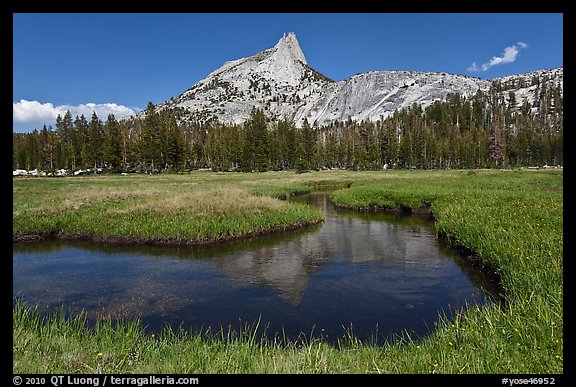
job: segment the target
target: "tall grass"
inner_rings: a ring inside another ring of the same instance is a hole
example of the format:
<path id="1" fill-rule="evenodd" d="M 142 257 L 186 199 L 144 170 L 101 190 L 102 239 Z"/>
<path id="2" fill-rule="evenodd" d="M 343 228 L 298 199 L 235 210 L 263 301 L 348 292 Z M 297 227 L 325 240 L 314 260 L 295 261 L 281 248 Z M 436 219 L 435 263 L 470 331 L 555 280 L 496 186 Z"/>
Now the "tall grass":
<path id="1" fill-rule="evenodd" d="M 102 321 L 93 329 L 88 328 L 81 316 L 67 318 L 58 314 L 42 317 L 30 306 L 17 302 L 13 310 L 13 371 L 20 373 L 78 372 L 195 373 L 481 373 L 554 374 L 563 372 L 563 173 L 555 171 L 396 171 L 355 173 L 338 171 L 297 175 L 285 173 L 145 177 L 76 179 L 14 180 L 14 233 L 32 229 L 29 224 L 67 224 L 63 220 L 78 221 L 82 207 L 89 213 L 102 206 L 111 214 L 140 206 L 148 221 L 181 204 L 179 197 L 192 201 L 185 189 L 213 192 L 241 189 L 249 202 L 256 193 L 262 198 L 273 192 L 277 196 L 307 188 L 317 180 L 352 187 L 334 192 L 331 197 L 337 205 L 361 209 L 428 207 L 436 218 L 438 236 L 474 251 L 481 265 L 497 273 L 506 292 L 506 303 L 471 307 L 457 311 L 450 319 L 439 316 L 437 329 L 426 339 L 412 338 L 407 335 L 380 346 L 361 342 L 352 335 L 336 346 L 312 339 L 298 343 L 267 340 L 254 333 L 262 327 L 250 326 L 241 335 L 223 331 L 217 334 L 168 330 L 159 335 L 146 334 L 138 320 L 114 322 Z M 49 203 L 61 204 L 67 193 L 80 193 L 88 188 L 97 192 L 116 192 L 104 201 L 99 194 L 95 203 L 56 212 L 58 220 L 42 218 L 35 207 Z M 276 209 L 258 201 L 256 218 Z M 93 215 L 85 220 L 87 226 L 96 220 Z M 252 206 L 247 204 L 246 212 L 250 213 Z M 242 213 L 243 208 L 231 212 Z"/>
<path id="2" fill-rule="evenodd" d="M 221 179 L 217 174 L 213 174 L 215 181 L 206 181 L 206 175 L 195 176 L 173 175 L 166 177 L 123 176 L 107 177 L 100 181 L 99 177 L 58 179 L 18 179 L 14 181 L 13 210 L 13 237 L 18 240 L 28 235 L 43 235 L 54 234 L 66 238 L 75 237 L 121 241 L 138 241 L 172 243 L 204 243 L 258 235 L 262 233 L 291 229 L 322 221 L 323 217 L 318 210 L 309 206 L 279 200 L 268 196 L 251 194 L 254 188 L 248 185 L 242 188 L 240 179 Z M 285 195 L 304 188 L 301 186 L 288 186 L 275 189 Z"/>
<path id="3" fill-rule="evenodd" d="M 429 206 L 436 219 L 437 234 L 452 243 L 463 246 L 474 252 L 480 264 L 496 272 L 506 292 L 506 306 L 487 308 L 461 314 L 457 320 L 464 330 L 473 330 L 476 334 L 463 337 L 444 323 L 428 343 L 445 342 L 449 336 L 449 345 L 459 349 L 460 356 L 477 348 L 488 360 L 496 355 L 508 360 L 506 372 L 512 369 L 516 372 L 557 372 L 562 369 L 563 349 L 563 218 L 563 173 L 555 171 L 480 171 L 443 178 L 427 179 L 399 179 L 392 181 L 376 181 L 354 184 L 351 189 L 334 192 L 332 199 L 339 205 L 357 208 L 412 207 Z"/>

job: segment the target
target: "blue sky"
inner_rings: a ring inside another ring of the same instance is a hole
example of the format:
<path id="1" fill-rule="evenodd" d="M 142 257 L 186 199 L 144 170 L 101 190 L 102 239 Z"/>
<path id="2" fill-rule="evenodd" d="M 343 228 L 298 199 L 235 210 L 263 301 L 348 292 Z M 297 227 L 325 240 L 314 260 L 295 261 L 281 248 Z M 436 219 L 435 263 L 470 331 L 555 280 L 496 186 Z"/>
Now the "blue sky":
<path id="1" fill-rule="evenodd" d="M 40 129 L 44 123 L 54 126 L 56 114 L 70 110 L 74 116 L 83 114 L 89 119 L 94 110 L 103 121 L 110 112 L 118 118 L 145 108 L 148 101 L 158 104 L 180 94 L 227 61 L 252 55 L 275 45 L 284 33 L 295 32 L 309 65 L 334 80 L 344 80 L 355 74 L 372 70 L 406 70 L 446 72 L 488 79 L 501 76 L 563 66 L 563 13 L 406 13 L 310 13 L 229 13 L 203 14 L 137 13 L 61 13 L 14 13 L 13 18 L 13 131 L 22 132 Z"/>

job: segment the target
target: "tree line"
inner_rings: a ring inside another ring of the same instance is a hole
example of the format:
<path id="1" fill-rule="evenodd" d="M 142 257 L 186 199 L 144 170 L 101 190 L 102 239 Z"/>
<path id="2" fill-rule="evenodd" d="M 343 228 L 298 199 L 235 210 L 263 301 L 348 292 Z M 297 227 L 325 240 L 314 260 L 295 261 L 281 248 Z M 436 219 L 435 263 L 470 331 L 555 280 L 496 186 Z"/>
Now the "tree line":
<path id="1" fill-rule="evenodd" d="M 448 95 L 445 101 L 437 101 L 425 108 L 415 104 L 380 120 L 356 122 L 350 119 L 323 126 L 311 125 L 306 119 L 299 128 L 291 120 L 268 121 L 263 110 L 254 109 L 243 125 L 228 125 L 214 121 L 206 123 L 184 121 L 178 124 L 178 111 L 159 110 L 150 101 L 142 117 L 118 121 L 112 114 L 103 123 L 94 112 L 89 122 L 84 116 L 73 117 L 69 111 L 62 117 L 58 116 L 55 129 L 47 127 L 27 133 L 13 133 L 13 169 L 37 169 L 49 172 L 61 169 L 73 170 L 101 168 L 109 172 L 131 172 L 150 173 L 187 171 L 204 168 L 220 171 L 306 170 L 328 168 L 341 168 L 363 170 L 389 168 L 500 168 L 541 165 L 563 165 L 563 100 L 560 85 L 554 86 L 539 81 L 533 102 L 518 103 L 513 89 L 496 84 L 487 92 L 479 91 L 468 99 L 456 93 Z"/>

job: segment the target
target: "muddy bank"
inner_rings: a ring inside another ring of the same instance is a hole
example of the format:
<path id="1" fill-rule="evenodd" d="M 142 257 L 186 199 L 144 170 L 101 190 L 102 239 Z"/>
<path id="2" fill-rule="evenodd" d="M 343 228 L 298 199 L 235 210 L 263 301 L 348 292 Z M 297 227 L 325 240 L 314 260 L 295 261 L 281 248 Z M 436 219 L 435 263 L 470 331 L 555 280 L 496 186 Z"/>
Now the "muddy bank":
<path id="1" fill-rule="evenodd" d="M 443 244 L 458 251 L 461 256 L 472 266 L 476 268 L 492 283 L 497 285 L 498 295 L 503 303 L 506 299 L 507 290 L 502 285 L 498 267 L 486 264 L 476 253 L 475 251 L 459 242 L 454 240 L 448 235 L 443 232 L 437 232 L 437 239 Z"/>
<path id="2" fill-rule="evenodd" d="M 305 221 L 292 225 L 274 228 L 267 230 L 258 230 L 240 235 L 236 236 L 222 237 L 211 237 L 190 239 L 184 238 L 155 238 L 133 237 L 101 236 L 97 236 L 86 233 L 62 233 L 56 230 L 42 232 L 15 234 L 13 236 L 13 243 L 32 243 L 45 240 L 77 240 L 98 242 L 102 242 L 112 244 L 132 244 L 162 246 L 203 246 L 253 238 L 281 233 L 283 232 L 292 231 L 312 226 L 323 222 L 323 219 L 318 221 Z"/>
<path id="3" fill-rule="evenodd" d="M 405 215 L 416 216 L 421 217 L 432 221 L 436 220 L 436 218 L 430 209 L 430 204 L 426 204 L 422 206 L 416 208 L 412 208 L 407 206 L 399 206 L 395 207 L 382 205 L 373 205 L 366 207 L 359 207 L 343 205 L 334 203 L 334 206 L 339 209 L 350 210 L 362 212 L 384 213 Z"/>

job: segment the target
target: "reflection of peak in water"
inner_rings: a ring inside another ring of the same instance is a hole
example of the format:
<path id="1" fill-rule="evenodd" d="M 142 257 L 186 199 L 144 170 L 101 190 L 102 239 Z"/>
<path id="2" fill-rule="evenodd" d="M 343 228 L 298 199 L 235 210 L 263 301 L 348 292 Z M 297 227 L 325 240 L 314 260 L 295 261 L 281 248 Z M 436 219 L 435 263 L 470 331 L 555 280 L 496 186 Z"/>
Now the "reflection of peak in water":
<path id="1" fill-rule="evenodd" d="M 335 212 L 329 199 L 329 193 L 321 192 L 294 199 L 296 201 L 311 204 L 323 210 L 326 216 L 326 221 L 314 231 L 301 234 L 289 240 L 256 248 L 230 252 L 213 259 L 217 266 L 229 276 L 247 283 L 274 290 L 282 298 L 294 305 L 299 304 L 311 275 L 333 261 L 343 261 L 355 263 L 379 262 L 390 266 L 392 271 L 408 266 L 431 268 L 441 266 L 444 257 L 438 254 L 438 249 L 433 235 L 424 227 L 413 224 L 408 227 L 401 224 L 398 219 L 393 223 L 388 222 L 386 217 L 378 214 L 354 216 L 350 214 L 343 216 Z"/>
<path id="2" fill-rule="evenodd" d="M 327 263 L 328 259 L 318 254 L 312 253 L 317 245 L 315 234 L 306 234 L 297 239 L 275 246 L 262 247 L 254 251 L 244 251 L 215 258 L 214 261 L 220 270 L 224 271 L 229 276 L 247 283 L 254 284 L 261 287 L 273 289 L 284 299 L 294 305 L 299 304 L 311 274 L 320 267 Z"/>

